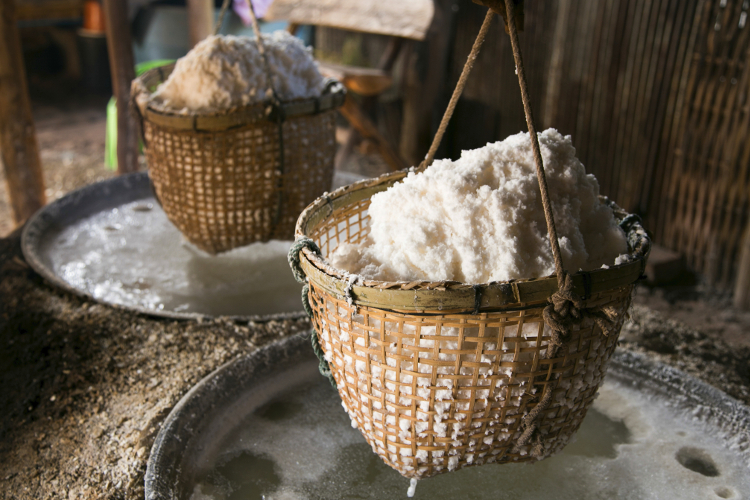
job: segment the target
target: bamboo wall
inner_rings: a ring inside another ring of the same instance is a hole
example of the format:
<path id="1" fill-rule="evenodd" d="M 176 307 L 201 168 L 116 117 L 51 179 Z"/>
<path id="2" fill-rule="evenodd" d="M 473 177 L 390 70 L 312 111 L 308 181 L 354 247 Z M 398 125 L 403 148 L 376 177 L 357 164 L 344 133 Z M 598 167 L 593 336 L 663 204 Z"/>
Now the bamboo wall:
<path id="1" fill-rule="evenodd" d="M 736 274 L 739 250 L 750 207 L 750 110 L 748 102 L 749 79 L 747 63 L 750 40 L 749 0 L 562 0 L 526 3 L 526 31 L 520 36 L 537 122 L 571 135 L 581 161 L 599 180 L 602 192 L 644 217 L 657 242 L 685 254 L 691 267 L 717 286 L 731 287 Z M 490 33 L 470 79 L 447 138 L 443 156 L 457 157 L 462 149 L 473 148 L 526 129 L 508 38 L 499 26 Z M 483 9 L 462 2 L 456 17 L 449 88 L 454 85 L 483 17 Z"/>

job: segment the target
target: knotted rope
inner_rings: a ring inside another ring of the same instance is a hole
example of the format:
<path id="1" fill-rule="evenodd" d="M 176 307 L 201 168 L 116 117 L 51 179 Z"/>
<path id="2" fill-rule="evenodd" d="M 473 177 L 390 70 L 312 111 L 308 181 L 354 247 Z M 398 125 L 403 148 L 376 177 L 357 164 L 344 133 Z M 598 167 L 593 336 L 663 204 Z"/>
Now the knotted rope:
<path id="1" fill-rule="evenodd" d="M 313 252 L 320 254 L 320 250 L 317 244 L 310 238 L 303 237 L 296 239 L 289 251 L 288 256 L 288 262 L 295 278 L 297 282 L 303 284 L 301 296 L 303 307 L 310 320 L 314 320 L 312 308 L 309 301 L 309 285 L 308 280 L 303 270 L 300 265 L 300 253 L 302 249 L 307 248 Z M 319 361 L 319 372 L 326 377 L 334 388 L 338 388 L 322 349 L 320 345 L 317 332 L 313 322 L 313 328 L 311 334 L 311 343 L 314 352 Z"/>

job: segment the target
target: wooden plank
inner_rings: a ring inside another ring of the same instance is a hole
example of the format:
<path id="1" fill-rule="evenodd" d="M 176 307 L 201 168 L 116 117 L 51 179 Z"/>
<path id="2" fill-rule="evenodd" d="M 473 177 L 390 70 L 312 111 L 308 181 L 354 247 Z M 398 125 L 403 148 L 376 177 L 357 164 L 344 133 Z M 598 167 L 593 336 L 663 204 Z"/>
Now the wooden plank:
<path id="1" fill-rule="evenodd" d="M 664 32 L 669 26 L 667 14 L 670 0 L 662 0 L 653 3 L 653 9 L 650 14 L 647 30 L 646 42 L 640 63 L 639 76 L 636 89 L 636 104 L 633 110 L 633 117 L 631 121 L 635 126 L 631 129 L 627 155 L 623 167 L 623 171 L 632 170 L 628 178 L 629 182 L 623 197 L 623 203 L 632 211 L 638 212 L 640 193 L 642 188 L 647 167 L 646 160 L 651 135 L 649 133 L 654 124 L 648 115 L 653 101 L 659 97 L 655 93 L 657 86 L 657 65 L 663 65 L 662 51 Z"/>
<path id="2" fill-rule="evenodd" d="M 558 7 L 558 14 L 556 17 L 556 22 L 552 36 L 551 52 L 548 70 L 548 83 L 546 89 L 545 102 L 544 107 L 545 111 L 542 115 L 542 122 L 545 128 L 558 127 L 560 107 L 560 96 L 562 89 L 562 84 L 564 68 L 563 64 L 564 58 L 564 49 L 570 15 L 572 0 L 560 0 Z"/>
<path id="3" fill-rule="evenodd" d="M 193 47 L 198 43 L 213 33 L 214 17 L 214 0 L 187 0 L 187 7 L 189 36 L 191 47 Z"/>
<path id="4" fill-rule="evenodd" d="M 671 171 L 666 187 L 665 205 L 663 211 L 663 216 L 658 225 L 662 232 L 660 240 L 664 244 L 671 248 L 679 248 L 680 243 L 676 238 L 678 223 L 680 192 L 683 186 L 682 166 L 685 143 L 684 139 L 687 128 L 691 121 L 690 104 L 694 99 L 695 94 L 698 68 L 694 61 L 695 54 L 699 52 L 700 40 L 700 34 L 707 31 L 711 22 L 710 15 L 710 2 L 703 2 L 701 8 L 696 9 L 686 53 L 684 70 L 681 79 L 681 97 L 678 109 L 679 113 L 675 118 L 679 125 L 675 130 L 672 140 L 667 164 Z"/>
<path id="5" fill-rule="evenodd" d="M 684 117 L 687 110 L 686 103 L 689 99 L 692 91 L 693 57 L 705 10 L 708 6 L 707 2 L 697 0 L 691 5 L 692 13 L 688 28 L 683 32 L 680 42 L 681 52 L 678 59 L 681 70 L 676 72 L 671 87 L 671 94 L 674 98 L 670 115 L 673 126 L 663 134 L 662 141 L 668 145 L 665 152 L 663 161 L 664 171 L 661 189 L 655 191 L 654 195 L 659 202 L 658 211 L 653 218 L 656 241 L 675 249 L 672 239 L 671 221 L 675 201 L 676 180 L 679 176 L 679 169 L 677 165 L 681 136 L 684 132 L 687 121 Z"/>
<path id="6" fill-rule="evenodd" d="M 41 166 L 22 57 L 20 40 L 15 17 L 13 0 L 0 0 L 0 158 L 4 167 L 7 185 L 14 221 L 18 224 L 23 222 L 45 203 L 44 184 Z"/>
<path id="7" fill-rule="evenodd" d="M 128 18 L 127 0 L 104 0 L 103 4 L 107 31 L 107 42 L 114 92 L 117 102 L 118 137 L 117 145 L 118 175 L 138 171 L 138 141 L 139 137 L 138 124 L 132 115 L 129 107 L 131 82 L 135 77 L 134 62 L 130 29 Z"/>
<path id="8" fill-rule="evenodd" d="M 607 141 L 609 137 L 607 132 L 611 122 L 611 103 L 613 96 L 610 91 L 613 62 L 615 47 L 620 39 L 616 38 L 620 0 L 606 0 L 605 7 L 599 34 L 594 43 L 600 45 L 599 54 L 593 69 L 595 77 L 591 98 L 592 102 L 591 119 L 585 124 L 590 130 L 590 137 L 585 166 L 589 172 L 600 174 L 605 162 L 606 153 L 610 145 Z"/>
<path id="9" fill-rule="evenodd" d="M 628 51 L 633 37 L 636 3 L 622 0 L 615 7 L 616 15 L 615 19 L 611 65 L 608 70 L 607 93 L 607 103 L 603 122 L 607 124 L 602 143 L 607 147 L 602 153 L 599 165 L 594 165 L 593 172 L 599 180 L 602 194 L 617 198 L 615 174 L 613 166 L 616 159 L 617 147 L 622 137 L 618 132 L 621 122 L 626 118 L 621 111 L 620 103 L 623 97 L 624 77 L 628 60 Z"/>
<path id="10" fill-rule="evenodd" d="M 424 40 L 433 18 L 435 8 L 432 0 L 411 0 L 407 1 L 389 0 L 274 0 L 264 18 L 271 20 L 285 20 L 297 24 L 325 26 L 361 32 L 395 36 L 417 40 Z"/>
<path id="11" fill-rule="evenodd" d="M 723 45 L 727 54 L 720 65 L 717 65 L 715 79 L 717 87 L 711 112 L 711 120 L 708 126 L 710 133 L 705 136 L 705 150 L 700 173 L 702 179 L 701 186 L 700 199 L 694 223 L 696 253 L 705 255 L 704 273 L 709 283 L 721 283 L 731 276 L 726 271 L 732 268 L 732 260 L 736 249 L 728 245 L 731 238 L 731 232 L 720 232 L 722 218 L 731 216 L 725 209 L 728 193 L 723 179 L 734 177 L 737 157 L 722 161 L 723 152 L 730 147 L 732 142 L 745 141 L 745 137 L 736 135 L 737 128 L 733 125 L 733 111 L 740 107 L 743 100 L 737 93 L 741 91 L 736 84 L 731 84 L 737 65 L 732 63 L 746 58 L 748 29 L 738 30 L 738 23 L 741 12 L 738 8 L 735 13 L 727 18 L 728 24 L 725 28 Z M 723 165 L 727 167 L 724 172 L 716 171 Z M 742 213 L 746 213 L 747 207 L 743 207 Z"/>
<path id="12" fill-rule="evenodd" d="M 711 285 L 717 282 L 717 266 L 722 254 L 721 244 L 715 232 L 705 241 L 701 229 L 704 223 L 708 200 L 714 187 L 715 172 L 711 171 L 710 160 L 711 152 L 716 147 L 721 148 L 725 137 L 720 134 L 721 113 L 719 111 L 726 101 L 729 86 L 724 77 L 726 60 L 731 59 L 730 51 L 741 46 L 741 37 L 736 37 L 736 23 L 741 13 L 738 3 L 734 9 L 721 7 L 719 13 L 713 12 L 711 18 L 716 20 L 707 33 L 705 48 L 717 63 L 708 63 L 702 56 L 701 65 L 702 71 L 700 75 L 695 111 L 694 125 L 690 129 L 690 146 L 685 157 L 686 175 L 689 179 L 687 189 L 683 191 L 687 196 L 685 200 L 681 200 L 683 209 L 680 214 L 682 221 L 678 228 L 680 239 L 690 262 L 696 269 L 701 270 Z"/>
<path id="13" fill-rule="evenodd" d="M 742 279 L 743 245 L 743 230 L 750 219 L 748 215 L 750 199 L 748 191 L 750 184 L 750 148 L 748 143 L 745 139 L 750 131 L 750 106 L 746 99 L 738 99 L 732 113 L 732 123 L 729 128 L 734 136 L 725 149 L 721 163 L 726 164 L 730 169 L 733 165 L 729 162 L 736 162 L 735 175 L 724 173 L 721 178 L 726 194 L 723 210 L 725 214 L 722 220 L 716 224 L 721 235 L 726 235 L 727 245 L 731 252 L 734 259 L 733 265 L 724 267 L 722 282 L 730 282 L 736 269 L 738 281 Z M 750 64 L 736 65 L 739 72 L 734 83 L 746 97 L 750 83 Z"/>
<path id="14" fill-rule="evenodd" d="M 15 0 L 16 6 L 16 17 L 17 21 L 51 20 L 54 19 L 72 19 L 81 18 L 84 6 L 84 0 Z"/>
<path id="15" fill-rule="evenodd" d="M 586 48 L 579 53 L 580 64 L 581 98 L 577 107 L 576 134 L 573 138 L 576 148 L 580 148 L 583 154 L 579 157 L 585 165 L 590 163 L 589 160 L 597 146 L 591 146 L 591 135 L 593 131 L 590 126 L 593 104 L 594 87 L 596 82 L 599 53 L 602 47 L 601 39 L 607 2 L 596 0 L 586 11 L 582 17 L 586 28 L 581 34 L 587 39 Z"/>

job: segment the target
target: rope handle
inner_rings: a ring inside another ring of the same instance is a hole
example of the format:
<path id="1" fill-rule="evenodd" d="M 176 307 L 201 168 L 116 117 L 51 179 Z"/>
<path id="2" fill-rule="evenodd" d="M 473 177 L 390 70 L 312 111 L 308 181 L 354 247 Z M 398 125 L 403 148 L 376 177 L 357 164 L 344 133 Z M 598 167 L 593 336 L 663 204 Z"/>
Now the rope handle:
<path id="1" fill-rule="evenodd" d="M 320 250 L 318 246 L 312 239 L 306 237 L 302 237 L 295 240 L 290 249 L 288 255 L 288 262 L 292 270 L 294 276 L 297 282 L 303 284 L 301 295 L 303 308 L 310 319 L 313 320 L 313 311 L 309 301 L 309 296 L 310 286 L 304 272 L 301 267 L 299 254 L 305 247 L 314 253 L 321 254 Z M 324 356 L 324 351 L 320 345 L 316 329 L 313 323 L 311 335 L 311 343 L 315 354 L 319 361 L 319 372 L 326 377 L 335 389 L 337 385 L 331 371 L 328 363 Z"/>

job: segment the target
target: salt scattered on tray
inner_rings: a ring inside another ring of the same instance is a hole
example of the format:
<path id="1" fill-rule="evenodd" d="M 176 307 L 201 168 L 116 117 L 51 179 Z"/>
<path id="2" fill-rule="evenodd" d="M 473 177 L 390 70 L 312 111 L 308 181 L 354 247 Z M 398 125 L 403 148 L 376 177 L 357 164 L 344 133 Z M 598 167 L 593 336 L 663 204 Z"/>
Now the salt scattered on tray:
<path id="1" fill-rule="evenodd" d="M 464 151 L 458 161 L 438 160 L 422 173 L 410 173 L 403 181 L 372 197 L 369 209 L 371 232 L 360 244 L 341 244 L 329 258 L 333 266 L 368 279 L 387 281 L 410 280 L 451 280 L 474 284 L 545 276 L 553 273 L 555 269 L 544 216 L 529 136 L 524 132 L 476 150 Z M 568 271 L 591 270 L 619 263 L 616 259 L 627 251 L 626 237 L 616 222 L 610 209 L 599 200 L 599 184 L 576 157 L 570 136 L 563 136 L 553 128 L 538 134 L 564 265 Z"/>
<path id="2" fill-rule="evenodd" d="M 217 35 L 209 37 L 199 43 L 184 57 L 178 60 L 172 73 L 152 96 L 151 103 L 159 107 L 186 112 L 192 111 L 205 112 L 217 111 L 260 102 L 271 95 L 262 59 L 254 39 L 247 37 Z M 277 31 L 269 35 L 262 35 L 273 80 L 273 87 L 282 101 L 316 97 L 321 94 L 324 82 L 310 51 L 299 39 L 284 31 Z"/>

